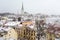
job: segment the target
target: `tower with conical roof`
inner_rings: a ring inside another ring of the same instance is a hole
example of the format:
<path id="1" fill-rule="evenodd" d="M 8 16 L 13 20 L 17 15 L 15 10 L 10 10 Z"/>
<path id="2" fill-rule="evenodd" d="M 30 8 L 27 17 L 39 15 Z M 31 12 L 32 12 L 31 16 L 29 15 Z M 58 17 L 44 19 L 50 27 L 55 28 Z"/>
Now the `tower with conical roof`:
<path id="1" fill-rule="evenodd" d="M 24 11 L 23 2 L 22 3 L 21 14 L 24 15 Z"/>

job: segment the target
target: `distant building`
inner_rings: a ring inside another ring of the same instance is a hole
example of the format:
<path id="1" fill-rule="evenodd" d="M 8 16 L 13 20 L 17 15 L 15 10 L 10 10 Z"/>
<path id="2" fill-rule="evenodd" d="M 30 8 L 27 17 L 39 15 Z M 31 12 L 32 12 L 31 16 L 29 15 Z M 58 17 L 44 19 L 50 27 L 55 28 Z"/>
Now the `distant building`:
<path id="1" fill-rule="evenodd" d="M 18 36 L 17 32 L 12 28 L 10 27 L 0 27 L 0 38 L 3 38 L 0 40 L 4 39 L 2 40 L 17 40 Z"/>

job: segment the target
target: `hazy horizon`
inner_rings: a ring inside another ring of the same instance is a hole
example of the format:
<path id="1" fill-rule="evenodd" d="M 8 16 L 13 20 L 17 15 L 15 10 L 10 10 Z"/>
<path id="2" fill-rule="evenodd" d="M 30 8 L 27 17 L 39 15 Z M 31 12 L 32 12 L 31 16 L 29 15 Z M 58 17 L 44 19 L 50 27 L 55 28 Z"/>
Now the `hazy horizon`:
<path id="1" fill-rule="evenodd" d="M 60 15 L 60 0 L 0 0 L 0 13 L 3 12 L 7 12 L 16 13 L 20 13 L 22 4 L 23 1 L 24 11 L 25 11 L 29 13 L 34 13 L 32 14 L 36 13 L 49 14 L 53 14 Z"/>

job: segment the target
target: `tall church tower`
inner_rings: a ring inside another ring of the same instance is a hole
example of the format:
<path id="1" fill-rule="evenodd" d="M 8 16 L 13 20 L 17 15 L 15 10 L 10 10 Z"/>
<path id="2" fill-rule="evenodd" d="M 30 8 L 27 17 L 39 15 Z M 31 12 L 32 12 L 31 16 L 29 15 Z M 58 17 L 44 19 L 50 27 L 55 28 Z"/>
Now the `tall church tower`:
<path id="1" fill-rule="evenodd" d="M 24 10 L 23 3 L 22 3 L 21 14 L 24 15 Z"/>

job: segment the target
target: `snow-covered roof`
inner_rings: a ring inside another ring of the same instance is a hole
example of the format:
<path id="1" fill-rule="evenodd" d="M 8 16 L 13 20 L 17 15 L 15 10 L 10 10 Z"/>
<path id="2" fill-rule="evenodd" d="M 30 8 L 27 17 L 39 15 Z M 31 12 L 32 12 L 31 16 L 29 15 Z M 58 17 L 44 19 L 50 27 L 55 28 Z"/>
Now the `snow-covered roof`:
<path id="1" fill-rule="evenodd" d="M 21 24 L 17 25 L 22 27 L 24 25 Z"/>
<path id="2" fill-rule="evenodd" d="M 7 31 L 11 29 L 12 28 L 8 27 L 0 27 L 0 31 L 4 31 L 2 30 Z"/>
<path id="3" fill-rule="evenodd" d="M 0 25 L 3 25 L 3 23 L 4 22 L 0 21 Z"/>
<path id="4" fill-rule="evenodd" d="M 34 29 L 34 26 L 30 25 L 32 26 L 28 26 L 32 29 Z"/>
<path id="5" fill-rule="evenodd" d="M 0 37 L 0 40 L 4 40 L 4 38 L 2 37 Z"/>
<path id="6" fill-rule="evenodd" d="M 16 26 L 21 22 L 8 22 L 4 25 L 7 26 Z"/>
<path id="7" fill-rule="evenodd" d="M 5 20 L 1 20 L 0 23 L 0 25 L 2 25 L 7 21 Z"/>
<path id="8" fill-rule="evenodd" d="M 60 28 L 60 23 L 57 23 L 53 26 L 56 27 Z"/>

